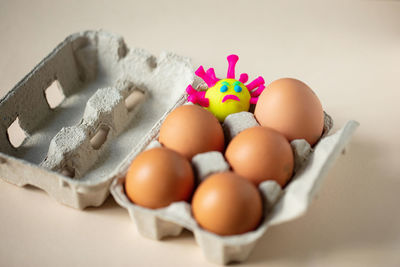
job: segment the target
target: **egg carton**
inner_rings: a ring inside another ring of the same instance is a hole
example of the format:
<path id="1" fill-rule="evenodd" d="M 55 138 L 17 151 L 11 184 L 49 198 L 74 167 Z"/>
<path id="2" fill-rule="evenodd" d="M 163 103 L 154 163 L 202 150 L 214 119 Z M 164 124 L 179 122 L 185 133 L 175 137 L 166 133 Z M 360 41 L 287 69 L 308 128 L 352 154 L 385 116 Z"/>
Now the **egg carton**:
<path id="1" fill-rule="evenodd" d="M 211 261 L 222 264 L 234 261 L 244 261 L 269 226 L 293 219 L 304 213 L 317 190 L 324 175 L 348 142 L 358 123 L 352 120 L 336 133 L 330 136 L 324 136 L 313 149 L 304 141 L 298 140 L 291 142 L 295 152 L 296 174 L 292 180 L 283 190 L 274 182 L 268 181 L 260 184 L 264 202 L 264 219 L 257 229 L 242 235 L 222 237 L 206 231 L 199 227 L 191 214 L 191 206 L 185 202 L 177 202 L 163 209 L 151 210 L 135 205 L 127 199 L 123 187 L 126 171 L 137 154 L 149 147 L 159 146 L 157 139 L 160 126 L 169 112 L 186 102 L 185 87 L 190 84 L 201 86 L 200 82 L 194 78 L 193 68 L 189 59 L 170 53 L 164 53 L 156 57 L 141 49 L 128 47 L 120 36 L 102 31 L 86 31 L 69 36 L 45 58 L 0 101 L 0 177 L 6 181 L 19 186 L 30 185 L 40 188 L 61 203 L 79 209 L 89 206 L 101 206 L 110 191 L 120 205 L 127 208 L 140 233 L 154 239 L 179 235 L 183 228 L 191 230 L 207 258 Z M 192 162 L 199 182 L 212 173 L 230 169 L 221 152 L 208 152 L 194 157 Z M 228 141 L 241 131 L 257 124 L 252 114 L 245 112 L 230 115 L 224 122 L 224 131 Z M 15 145 L 10 129 L 15 124 L 26 137 L 20 146 Z M 55 106 L 46 95 L 49 89 L 58 91 L 64 99 Z M 333 122 L 326 114 L 325 134 Z"/>
<path id="2" fill-rule="evenodd" d="M 140 234 L 146 237 L 157 240 L 170 236 L 178 236 L 184 228 L 193 232 L 197 243 L 201 248 L 205 256 L 209 261 L 220 264 L 227 264 L 231 262 L 241 262 L 246 260 L 255 246 L 257 241 L 263 236 L 269 226 L 279 224 L 296 218 L 304 214 L 317 191 L 325 174 L 343 150 L 358 125 L 356 121 L 350 121 L 342 128 L 333 135 L 327 136 L 334 122 L 329 115 L 325 113 L 324 129 L 322 137 L 318 143 L 312 148 L 304 139 L 291 141 L 291 145 L 294 151 L 295 173 L 288 185 L 283 190 L 275 181 L 264 181 L 258 186 L 263 198 L 263 219 L 260 225 L 253 231 L 238 235 L 228 236 L 220 236 L 207 231 L 200 227 L 192 216 L 190 204 L 184 201 L 176 202 L 164 208 L 156 209 L 150 209 L 139 206 L 131 202 L 126 195 L 124 189 L 125 175 L 128 165 L 112 183 L 110 190 L 117 203 L 127 209 Z M 195 155 L 192 159 L 192 164 L 198 184 L 213 173 L 227 171 L 231 168 L 220 151 L 212 151 Z M 240 112 L 228 116 L 223 123 L 224 132 L 228 142 L 235 136 L 245 129 L 259 125 L 251 112 Z M 153 140 L 146 149 L 162 146 L 157 140 L 157 135 L 154 135 Z"/>
<path id="3" fill-rule="evenodd" d="M 46 57 L 7 94 L 0 102 L 0 177 L 8 182 L 21 186 L 29 184 L 42 189 L 58 201 L 72 207 L 82 209 L 88 206 L 100 206 L 109 194 L 109 185 L 125 160 L 129 160 L 151 141 L 146 137 L 158 128 L 158 121 L 181 99 L 187 85 L 193 81 L 193 69 L 189 59 L 170 53 L 162 53 L 158 58 L 141 49 L 128 47 L 120 36 L 102 31 L 86 31 L 69 36 Z M 16 125 L 26 138 L 20 146 L 13 145 L 12 125 Z M 65 99 L 55 107 L 51 105 L 51 98 L 47 97 L 48 89 L 53 94 L 57 93 Z"/>

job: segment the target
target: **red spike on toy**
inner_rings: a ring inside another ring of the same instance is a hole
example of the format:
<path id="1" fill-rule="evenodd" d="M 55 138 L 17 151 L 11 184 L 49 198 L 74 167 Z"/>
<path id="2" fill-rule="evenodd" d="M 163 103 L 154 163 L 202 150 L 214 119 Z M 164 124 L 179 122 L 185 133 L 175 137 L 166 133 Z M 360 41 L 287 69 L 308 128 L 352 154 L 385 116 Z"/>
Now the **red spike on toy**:
<path id="1" fill-rule="evenodd" d="M 245 86 L 249 89 L 247 90 L 251 90 L 265 83 L 264 79 L 260 76 L 247 85 Z"/>
<path id="2" fill-rule="evenodd" d="M 231 54 L 233 55 L 229 55 L 227 58 L 229 64 L 228 68 L 227 77 L 229 79 L 235 79 L 235 66 L 239 58 L 237 55 Z"/>
<path id="3" fill-rule="evenodd" d="M 242 73 L 240 76 L 239 81 L 243 83 L 243 84 L 247 82 L 248 80 L 248 75 L 246 73 Z"/>
<path id="4" fill-rule="evenodd" d="M 195 74 L 203 80 L 208 86 L 209 87 L 211 87 L 215 85 L 216 81 L 209 76 L 204 70 L 203 66 L 200 66 L 195 72 Z"/>

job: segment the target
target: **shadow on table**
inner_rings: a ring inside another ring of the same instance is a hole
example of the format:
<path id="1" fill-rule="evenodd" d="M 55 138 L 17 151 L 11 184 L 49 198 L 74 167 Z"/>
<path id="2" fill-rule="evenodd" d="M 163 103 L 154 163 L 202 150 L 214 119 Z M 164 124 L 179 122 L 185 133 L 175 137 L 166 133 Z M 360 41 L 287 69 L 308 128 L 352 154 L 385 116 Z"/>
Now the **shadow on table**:
<path id="1" fill-rule="evenodd" d="M 396 174 L 388 161 L 388 154 L 378 144 L 370 142 L 361 142 L 354 140 L 346 154 L 339 159 L 326 178 L 318 195 L 305 215 L 299 219 L 276 226 L 270 228 L 258 243 L 247 263 L 253 263 L 261 261 L 265 262 L 283 259 L 292 259 L 298 263 L 310 258 L 316 254 L 323 254 L 350 248 L 365 247 L 382 243 L 390 243 L 397 238 L 400 221 L 400 213 L 398 213 L 400 180 L 399 173 Z"/>

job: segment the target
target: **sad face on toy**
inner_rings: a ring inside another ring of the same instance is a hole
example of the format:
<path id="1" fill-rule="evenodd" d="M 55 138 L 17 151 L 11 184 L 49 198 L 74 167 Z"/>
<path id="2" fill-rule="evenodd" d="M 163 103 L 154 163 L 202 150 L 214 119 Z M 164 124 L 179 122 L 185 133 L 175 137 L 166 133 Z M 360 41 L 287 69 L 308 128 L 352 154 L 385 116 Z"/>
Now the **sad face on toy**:
<path id="1" fill-rule="evenodd" d="M 237 55 L 231 55 L 227 57 L 229 65 L 226 79 L 218 79 L 215 75 L 213 67 L 205 71 L 201 65 L 196 71 L 195 74 L 201 78 L 202 78 L 209 88 L 205 91 L 196 91 L 190 84 L 185 91 L 189 94 L 188 101 L 199 104 L 204 107 L 214 114 L 221 123 L 230 114 L 249 110 L 250 104 L 256 104 L 258 97 L 264 89 L 264 79 L 260 76 L 245 86 L 245 84 L 248 80 L 248 75 L 245 73 L 241 74 L 239 80 L 235 80 L 235 66 L 239 58 Z"/>

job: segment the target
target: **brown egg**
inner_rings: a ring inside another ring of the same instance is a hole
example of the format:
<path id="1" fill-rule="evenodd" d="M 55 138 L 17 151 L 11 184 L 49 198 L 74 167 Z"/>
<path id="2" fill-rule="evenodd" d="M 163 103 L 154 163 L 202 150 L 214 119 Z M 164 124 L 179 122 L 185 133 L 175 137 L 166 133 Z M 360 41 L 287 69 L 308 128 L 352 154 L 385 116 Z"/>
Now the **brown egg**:
<path id="1" fill-rule="evenodd" d="M 238 174 L 253 182 L 257 186 L 262 182 L 266 180 L 275 180 L 279 185 L 284 186 L 291 177 L 293 172 L 294 164 L 294 159 L 292 150 L 289 142 L 283 135 L 272 129 L 258 126 L 244 130 L 232 139 L 227 148 L 225 155 L 233 170 Z"/>
<path id="2" fill-rule="evenodd" d="M 176 201 L 184 201 L 189 200 L 193 190 L 194 184 L 194 178 L 193 171 L 189 162 L 185 157 L 167 148 L 154 148 L 143 152 L 136 157 L 132 163 L 126 175 L 125 190 L 128 197 L 131 201 L 141 206 L 153 209 L 164 207 Z"/>
<path id="3" fill-rule="evenodd" d="M 324 115 L 322 106 L 318 98 L 312 90 L 304 83 L 298 80 L 290 78 L 283 78 L 275 81 L 268 85 L 260 96 L 255 108 L 255 117 L 262 126 L 273 128 L 280 132 L 290 141 L 296 139 L 304 139 L 313 146 L 318 141 L 322 134 L 324 122 Z"/>
<path id="4" fill-rule="evenodd" d="M 245 179 L 232 172 L 215 173 L 210 176 L 203 182 L 198 187 L 194 194 L 192 202 L 192 209 L 194 217 L 201 227 L 211 232 L 221 235 L 230 235 L 241 234 L 255 229 L 259 224 L 262 217 L 262 199 L 260 193 L 254 185 Z"/>
<path id="5" fill-rule="evenodd" d="M 167 117 L 161 127 L 159 135 L 159 142 L 165 146 L 178 152 L 190 159 L 196 154 L 209 151 L 223 151 L 224 147 L 224 135 L 221 125 L 213 114 L 201 107 L 196 105 L 183 105 L 172 111 Z"/>

